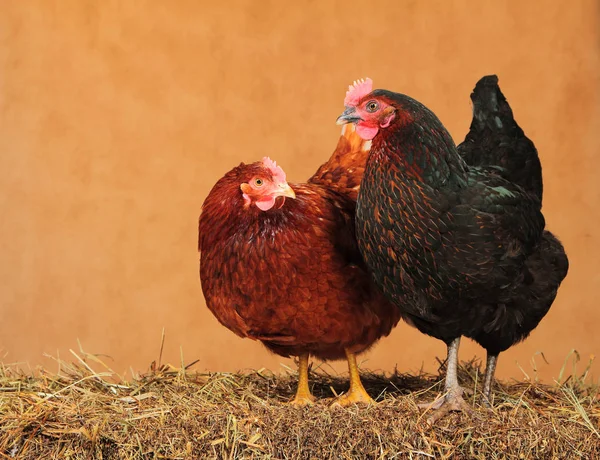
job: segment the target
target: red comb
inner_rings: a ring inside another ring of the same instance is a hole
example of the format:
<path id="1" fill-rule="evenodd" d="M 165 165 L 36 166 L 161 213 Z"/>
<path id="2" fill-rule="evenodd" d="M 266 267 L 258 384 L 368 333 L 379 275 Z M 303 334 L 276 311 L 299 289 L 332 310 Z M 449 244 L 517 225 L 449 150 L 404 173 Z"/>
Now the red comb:
<path id="1" fill-rule="evenodd" d="M 276 178 L 280 183 L 286 181 L 286 175 L 282 168 L 276 164 L 276 162 L 272 160 L 268 157 L 263 157 L 262 162 L 271 172 L 274 178 Z"/>
<path id="2" fill-rule="evenodd" d="M 356 106 L 361 99 L 372 91 L 373 83 L 371 79 L 367 77 L 366 79 L 362 79 L 354 81 L 353 85 L 350 85 L 345 97 L 344 104 L 346 107 L 351 106 Z"/>

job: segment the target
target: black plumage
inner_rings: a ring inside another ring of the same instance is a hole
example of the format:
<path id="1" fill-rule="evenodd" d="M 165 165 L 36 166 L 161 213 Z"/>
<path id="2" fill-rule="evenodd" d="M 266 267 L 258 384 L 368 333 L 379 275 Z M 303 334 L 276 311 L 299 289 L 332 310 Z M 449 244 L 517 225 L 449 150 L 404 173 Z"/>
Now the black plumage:
<path id="1" fill-rule="evenodd" d="M 457 148 L 459 153 L 467 164 L 487 169 L 491 173 L 499 174 L 505 179 L 520 186 L 523 190 L 536 198 L 541 204 L 543 191 L 542 168 L 535 146 L 515 121 L 511 109 L 499 87 L 497 75 L 484 77 L 478 82 L 471 96 L 473 104 L 473 119 L 470 130 L 465 139 Z M 516 285 L 512 296 L 504 302 L 495 305 L 496 312 L 490 312 L 486 314 L 497 319 L 488 326 L 489 331 L 484 330 L 471 337 L 483 346 L 491 355 L 496 355 L 528 336 L 548 311 L 556 296 L 558 288 L 568 272 L 568 259 L 560 242 L 550 231 L 544 230 L 541 239 L 525 261 L 523 281 Z M 482 308 L 490 308 L 486 304 Z"/>
<path id="2" fill-rule="evenodd" d="M 506 179 L 520 186 L 526 191 L 532 194 L 542 201 L 543 188 L 542 177 L 542 169 L 535 145 L 524 133 L 514 119 L 512 110 L 498 86 L 498 78 L 494 75 L 484 77 L 478 81 L 471 97 L 473 105 L 473 117 L 469 132 L 464 140 L 458 147 L 458 151 L 467 164 L 475 166 L 491 166 Z"/>
<path id="3" fill-rule="evenodd" d="M 422 332 L 446 342 L 449 354 L 446 398 L 437 404 L 446 410 L 465 408 L 456 376 L 457 351 L 461 335 L 471 337 L 488 351 L 488 366 L 484 394 L 489 395 L 497 355 L 528 335 L 548 311 L 568 270 L 568 261 L 561 243 L 547 230 L 541 209 L 542 185 L 541 167 L 535 147 L 518 126 L 494 76 L 482 78 L 472 94 L 474 114 L 470 132 L 458 149 L 437 116 L 422 104 L 405 95 L 378 89 L 363 97 L 349 113 L 354 117 L 349 120 L 376 129 L 357 204 L 357 233 L 360 249 L 377 283 L 388 297 L 396 303 L 405 318 Z M 383 114 L 371 113 L 376 107 Z"/>

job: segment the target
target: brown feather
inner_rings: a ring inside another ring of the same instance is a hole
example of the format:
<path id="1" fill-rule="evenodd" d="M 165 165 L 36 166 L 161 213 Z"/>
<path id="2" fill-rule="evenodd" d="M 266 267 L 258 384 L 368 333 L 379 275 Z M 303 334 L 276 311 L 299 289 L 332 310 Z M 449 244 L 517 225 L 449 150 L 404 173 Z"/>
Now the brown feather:
<path id="1" fill-rule="evenodd" d="M 371 142 L 363 140 L 355 131 L 354 125 L 345 125 L 334 152 L 328 161 L 327 160 L 307 182 L 335 189 L 344 194 L 356 202 L 360 185 L 364 172 Z"/>
<path id="2" fill-rule="evenodd" d="M 286 199 L 282 206 L 263 212 L 253 206 L 245 207 L 239 185 L 246 182 L 262 168 L 261 163 L 242 164 L 225 175 L 214 187 L 204 203 L 199 223 L 200 275 L 207 306 L 222 324 L 240 336 L 262 341 L 270 350 L 284 357 L 309 353 L 321 359 L 340 359 L 345 357 L 344 349 L 357 353 L 366 350 L 381 337 L 387 335 L 399 320 L 398 310 L 384 299 L 372 282 L 358 250 L 354 230 L 355 200 L 367 157 L 364 142 L 350 128 L 342 136 L 333 155 L 306 184 L 291 184 L 297 199 Z"/>

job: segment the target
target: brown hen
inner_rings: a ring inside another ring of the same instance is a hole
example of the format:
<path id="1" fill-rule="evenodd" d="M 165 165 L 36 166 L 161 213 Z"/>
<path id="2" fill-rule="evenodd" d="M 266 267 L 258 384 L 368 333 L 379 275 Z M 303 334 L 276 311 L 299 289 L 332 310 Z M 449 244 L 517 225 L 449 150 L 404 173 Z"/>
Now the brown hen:
<path id="1" fill-rule="evenodd" d="M 361 383 L 355 355 L 369 349 L 380 337 L 388 335 L 399 319 L 399 310 L 386 300 L 371 281 L 356 243 L 354 221 L 357 194 L 365 167 L 369 144 L 361 139 L 351 126 L 346 126 L 332 156 L 305 184 L 288 184 L 283 170 L 268 158 L 251 164 L 240 164 L 217 182 L 204 202 L 199 222 L 200 277 L 207 306 L 221 323 L 239 336 L 259 340 L 270 350 L 284 357 L 299 356 L 299 380 L 297 393 L 292 403 L 299 405 L 311 403 L 314 399 L 308 387 L 308 360 L 310 355 L 323 360 L 347 358 L 350 372 L 350 391 L 337 400 L 337 404 L 346 405 L 357 402 L 372 402 Z"/>

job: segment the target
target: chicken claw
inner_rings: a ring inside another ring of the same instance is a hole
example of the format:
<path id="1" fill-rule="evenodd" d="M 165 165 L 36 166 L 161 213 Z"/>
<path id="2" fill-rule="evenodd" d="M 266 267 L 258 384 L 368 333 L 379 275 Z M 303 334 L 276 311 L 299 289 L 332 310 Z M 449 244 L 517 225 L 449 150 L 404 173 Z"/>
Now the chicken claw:
<path id="1" fill-rule="evenodd" d="M 462 396 L 463 392 L 463 389 L 459 387 L 457 391 L 450 391 L 444 396 L 430 403 L 424 404 L 419 404 L 418 407 L 433 410 L 433 413 L 428 417 L 427 422 L 429 425 L 433 425 L 437 421 L 442 418 L 450 412 L 455 411 L 460 411 L 470 415 L 473 411 L 469 404 L 465 402 Z"/>
<path id="2" fill-rule="evenodd" d="M 337 398 L 331 405 L 332 408 L 339 407 L 346 407 L 355 404 L 364 404 L 368 405 L 375 404 L 375 401 L 370 397 L 363 387 L 361 390 L 357 390 L 351 391 Z"/>
<path id="3" fill-rule="evenodd" d="M 297 393 L 295 397 L 286 404 L 288 404 L 292 406 L 297 407 L 299 408 L 308 406 L 313 405 L 316 399 L 312 394 L 305 395 L 301 395 Z"/>
<path id="4" fill-rule="evenodd" d="M 361 381 L 355 354 L 347 350 L 346 349 L 350 378 L 350 387 L 349 391 L 335 400 L 331 405 L 332 408 L 339 407 L 346 407 L 355 404 L 375 404 L 375 402 L 366 391 Z"/>
<path id="5" fill-rule="evenodd" d="M 447 370 L 445 388 L 446 392 L 445 395 L 431 403 L 417 405 L 421 408 L 431 409 L 435 411 L 430 416 L 427 421 L 431 425 L 452 411 L 461 411 L 470 415 L 472 411 L 471 407 L 465 402 L 462 395 L 470 391 L 463 388 L 459 385 L 457 377 L 458 351 L 460 343 L 460 336 L 448 344 L 448 349 Z"/>

